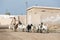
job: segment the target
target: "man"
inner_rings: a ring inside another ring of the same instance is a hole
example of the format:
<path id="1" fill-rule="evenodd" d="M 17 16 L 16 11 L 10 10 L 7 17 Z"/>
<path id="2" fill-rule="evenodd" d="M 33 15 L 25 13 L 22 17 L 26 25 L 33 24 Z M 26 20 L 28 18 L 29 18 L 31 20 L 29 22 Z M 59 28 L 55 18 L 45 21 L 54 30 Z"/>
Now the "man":
<path id="1" fill-rule="evenodd" d="M 12 25 L 15 25 L 16 23 L 16 18 L 14 17 L 11 22 Z"/>
<path id="2" fill-rule="evenodd" d="M 17 28 L 16 25 L 16 18 L 14 17 L 11 22 L 12 27 L 13 25 L 13 29 L 15 32 Z"/>

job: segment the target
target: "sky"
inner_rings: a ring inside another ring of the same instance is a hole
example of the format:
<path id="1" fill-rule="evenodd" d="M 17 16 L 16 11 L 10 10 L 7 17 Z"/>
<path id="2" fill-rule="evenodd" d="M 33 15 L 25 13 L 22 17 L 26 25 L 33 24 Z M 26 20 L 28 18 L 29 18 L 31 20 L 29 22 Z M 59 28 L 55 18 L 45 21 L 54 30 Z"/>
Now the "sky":
<path id="1" fill-rule="evenodd" d="M 11 15 L 22 15 L 26 14 L 26 8 L 27 8 L 31 7 L 32 6 L 36 6 L 37 3 L 38 6 L 42 6 L 53 7 L 59 7 L 60 9 L 60 0 L 0 0 L 0 15 L 2 15 L 6 13 L 6 12 L 10 12 Z M 27 7 L 26 6 L 26 1 L 27 3 Z"/>

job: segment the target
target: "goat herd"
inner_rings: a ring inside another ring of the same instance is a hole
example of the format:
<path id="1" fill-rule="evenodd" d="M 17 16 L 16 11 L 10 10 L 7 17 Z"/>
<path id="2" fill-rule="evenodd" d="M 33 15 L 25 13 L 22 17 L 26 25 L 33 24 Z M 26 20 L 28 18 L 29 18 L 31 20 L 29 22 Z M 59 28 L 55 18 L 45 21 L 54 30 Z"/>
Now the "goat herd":
<path id="1" fill-rule="evenodd" d="M 42 21 L 41 24 L 37 25 L 39 26 L 32 25 L 34 24 L 23 25 L 21 21 L 19 20 L 17 20 L 17 22 L 15 17 L 14 17 L 11 22 L 11 25 L 9 25 L 9 29 L 12 29 L 13 31 L 17 31 L 30 32 L 40 32 L 40 33 L 44 32 L 48 32 L 48 30 L 47 26 L 44 25 Z M 17 18 L 19 19 L 19 17 Z"/>
<path id="2" fill-rule="evenodd" d="M 42 23 L 37 26 L 32 25 L 34 24 L 28 24 L 27 26 L 22 24 L 11 25 L 10 24 L 9 29 L 13 29 L 11 30 L 16 31 L 28 32 L 35 32 L 40 33 L 38 32 L 43 33 L 48 33 L 48 27 L 46 26 Z"/>

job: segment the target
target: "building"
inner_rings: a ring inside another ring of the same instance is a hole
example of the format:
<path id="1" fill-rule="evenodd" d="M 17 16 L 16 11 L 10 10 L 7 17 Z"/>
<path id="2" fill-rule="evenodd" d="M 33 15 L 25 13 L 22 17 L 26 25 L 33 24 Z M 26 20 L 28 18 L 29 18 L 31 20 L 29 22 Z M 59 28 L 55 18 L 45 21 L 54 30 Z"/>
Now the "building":
<path id="1" fill-rule="evenodd" d="M 42 21 L 44 24 L 48 24 L 48 26 L 56 26 L 54 25 L 60 26 L 60 8 L 50 7 L 46 7 L 38 6 L 34 6 L 27 9 L 27 24 L 31 24 L 31 23 L 35 25 L 37 25 L 41 23 Z"/>

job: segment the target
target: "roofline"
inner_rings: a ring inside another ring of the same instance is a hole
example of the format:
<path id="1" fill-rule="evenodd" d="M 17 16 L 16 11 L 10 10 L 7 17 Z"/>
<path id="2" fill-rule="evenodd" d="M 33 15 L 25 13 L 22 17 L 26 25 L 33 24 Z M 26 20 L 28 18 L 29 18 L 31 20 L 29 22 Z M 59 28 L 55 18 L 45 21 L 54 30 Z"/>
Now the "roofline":
<path id="1" fill-rule="evenodd" d="M 33 8 L 42 8 L 51 9 L 55 9 L 60 10 L 60 8 L 58 7 L 52 7 L 40 6 L 33 6 L 26 9 L 29 10 Z"/>

